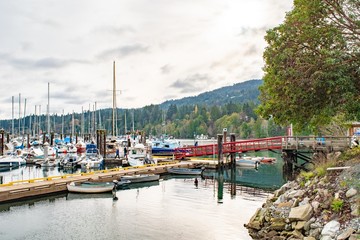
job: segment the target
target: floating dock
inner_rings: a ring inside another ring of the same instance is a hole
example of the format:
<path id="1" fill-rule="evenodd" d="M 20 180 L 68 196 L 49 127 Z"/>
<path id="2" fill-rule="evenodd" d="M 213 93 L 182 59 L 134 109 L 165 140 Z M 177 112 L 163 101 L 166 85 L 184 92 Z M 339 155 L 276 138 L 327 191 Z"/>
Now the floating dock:
<path id="1" fill-rule="evenodd" d="M 0 203 L 3 203 L 11 201 L 22 200 L 28 198 L 32 198 L 60 192 L 67 191 L 67 184 L 72 182 L 98 181 L 102 182 L 118 180 L 125 175 L 129 175 L 150 173 L 159 174 L 167 173 L 167 169 L 181 167 L 192 168 L 197 167 L 200 163 L 172 161 L 174 162 L 169 162 L 157 164 L 152 164 L 136 167 L 131 167 L 117 168 L 86 173 L 71 174 L 58 176 L 54 176 L 43 178 L 16 181 L 3 184 L 0 185 Z"/>

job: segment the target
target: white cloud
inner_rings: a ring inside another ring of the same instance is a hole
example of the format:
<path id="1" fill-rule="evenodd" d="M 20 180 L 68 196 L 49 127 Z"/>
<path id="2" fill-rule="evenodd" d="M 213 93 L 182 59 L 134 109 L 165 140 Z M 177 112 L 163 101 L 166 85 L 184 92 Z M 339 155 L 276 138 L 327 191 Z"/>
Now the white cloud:
<path id="1" fill-rule="evenodd" d="M 169 97 L 180 98 L 255 78 L 262 78 L 262 53 L 265 46 L 264 36 L 266 29 L 276 26 L 282 22 L 287 11 L 291 10 L 292 2 L 287 0 L 243 0 L 239 1 L 227 0 L 108 0 L 104 2 L 93 0 L 62 1 L 48 0 L 0 1 L 0 80 L 3 91 L 0 100 L 0 119 L 11 119 L 11 99 L 13 95 L 16 102 L 21 92 L 22 101 L 26 98 L 29 112 L 34 113 L 34 105 L 42 105 L 44 110 L 47 103 L 47 83 L 50 82 L 50 112 L 60 114 L 64 108 L 66 114 L 73 111 L 80 112 L 82 107 L 87 108 L 97 102 L 97 108 L 108 108 L 112 106 L 111 94 L 113 74 L 112 63 L 116 60 L 116 71 L 117 87 L 122 92 L 117 97 L 117 105 L 122 108 L 129 108 L 161 103 Z"/>

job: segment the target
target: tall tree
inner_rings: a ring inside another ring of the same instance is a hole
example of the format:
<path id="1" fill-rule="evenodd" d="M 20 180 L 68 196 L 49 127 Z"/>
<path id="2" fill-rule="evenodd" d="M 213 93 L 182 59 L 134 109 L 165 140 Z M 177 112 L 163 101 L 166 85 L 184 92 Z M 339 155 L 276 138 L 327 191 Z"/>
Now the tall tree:
<path id="1" fill-rule="evenodd" d="M 360 119 L 360 19 L 359 14 L 360 4 L 358 0 L 296 0 L 292 11 L 288 13 L 283 24 L 268 31 L 265 38 L 268 44 L 264 53 L 265 67 L 264 83 L 260 88 L 260 96 L 261 104 L 257 111 L 264 117 L 272 117 L 276 123 L 283 125 L 294 124 L 295 129 L 300 129 L 308 125 L 312 126 L 314 130 L 321 125 L 329 123 L 333 117 L 340 113 L 345 113 L 349 120 Z"/>

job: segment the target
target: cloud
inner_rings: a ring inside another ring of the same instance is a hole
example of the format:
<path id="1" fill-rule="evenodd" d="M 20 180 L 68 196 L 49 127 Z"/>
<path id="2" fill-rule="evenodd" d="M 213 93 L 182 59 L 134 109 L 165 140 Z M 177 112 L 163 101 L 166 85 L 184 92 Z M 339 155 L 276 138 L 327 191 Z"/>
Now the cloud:
<path id="1" fill-rule="evenodd" d="M 200 74 L 196 73 L 187 77 L 184 79 L 179 79 L 177 80 L 172 84 L 169 86 L 176 89 L 179 89 L 181 93 L 192 93 L 197 92 L 201 90 L 205 90 L 203 89 L 214 81 L 206 74 Z"/>
<path id="2" fill-rule="evenodd" d="M 99 34 L 106 34 L 118 36 L 122 36 L 129 33 L 135 33 L 136 31 L 133 27 L 128 25 L 124 26 L 115 26 L 108 25 L 104 26 L 96 27 L 92 32 L 92 34 L 98 35 Z"/>
<path id="3" fill-rule="evenodd" d="M 117 57 L 121 58 L 136 54 L 140 53 L 144 53 L 148 52 L 149 48 L 150 47 L 146 46 L 136 43 L 138 44 L 127 45 L 116 48 L 110 49 L 104 51 L 98 55 L 98 58 L 105 59 L 109 59 L 109 58 L 113 59 L 113 58 Z"/>
<path id="4" fill-rule="evenodd" d="M 173 68 L 173 67 L 168 64 L 165 65 L 160 68 L 161 69 L 161 73 L 164 74 L 169 74 Z"/>
<path id="5" fill-rule="evenodd" d="M 0 57 L 2 60 L 2 62 L 6 63 L 11 66 L 15 68 L 30 69 L 32 68 L 37 69 L 45 69 L 62 68 L 69 65 L 74 63 L 78 64 L 80 63 L 81 64 L 88 63 L 88 61 L 73 59 L 64 59 L 49 57 L 45 58 L 35 59 L 17 58 L 5 53 L 0 53 Z"/>

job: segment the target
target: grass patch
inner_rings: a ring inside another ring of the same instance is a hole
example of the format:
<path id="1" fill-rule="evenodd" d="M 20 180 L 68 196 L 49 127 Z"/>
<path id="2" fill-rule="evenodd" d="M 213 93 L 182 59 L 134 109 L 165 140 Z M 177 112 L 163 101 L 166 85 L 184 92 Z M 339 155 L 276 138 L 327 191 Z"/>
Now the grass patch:
<path id="1" fill-rule="evenodd" d="M 333 199 L 332 203 L 331 204 L 331 209 L 335 212 L 340 212 L 344 204 L 344 202 L 340 199 Z"/>
<path id="2" fill-rule="evenodd" d="M 305 180 L 306 181 L 307 181 L 314 177 L 315 176 L 314 172 L 309 172 L 301 171 L 300 173 L 300 177 L 304 178 Z"/>

